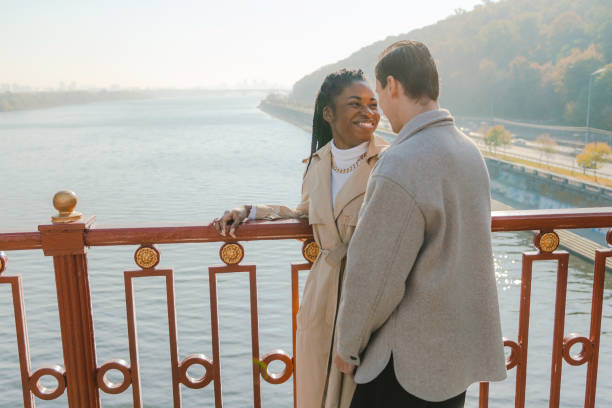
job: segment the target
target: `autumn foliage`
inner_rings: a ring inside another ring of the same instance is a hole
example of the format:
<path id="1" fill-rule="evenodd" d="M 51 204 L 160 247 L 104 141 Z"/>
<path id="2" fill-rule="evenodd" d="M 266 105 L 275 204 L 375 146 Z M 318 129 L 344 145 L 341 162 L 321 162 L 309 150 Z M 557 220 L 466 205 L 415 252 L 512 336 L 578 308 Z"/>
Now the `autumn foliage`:
<path id="1" fill-rule="evenodd" d="M 601 167 L 603 163 L 609 161 L 612 154 L 612 150 L 608 144 L 603 142 L 588 143 L 582 152 L 576 158 L 577 164 L 585 170 L 588 169 L 592 169 L 596 178 L 596 170 Z"/>
<path id="2" fill-rule="evenodd" d="M 487 132 L 484 137 L 484 142 L 490 150 L 496 151 L 497 147 L 504 147 L 512 143 L 512 134 L 505 129 L 503 125 L 497 125 L 490 128 Z"/>

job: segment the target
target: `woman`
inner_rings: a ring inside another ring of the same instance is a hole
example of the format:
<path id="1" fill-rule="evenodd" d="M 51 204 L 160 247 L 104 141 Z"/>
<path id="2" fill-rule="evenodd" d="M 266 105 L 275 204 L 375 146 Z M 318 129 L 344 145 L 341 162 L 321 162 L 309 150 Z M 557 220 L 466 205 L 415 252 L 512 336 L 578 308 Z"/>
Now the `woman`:
<path id="1" fill-rule="evenodd" d="M 365 79 L 363 71 L 340 70 L 326 77 L 316 98 L 313 122 L 311 153 L 302 184 L 302 201 L 295 210 L 283 206 L 245 205 L 226 212 L 212 223 L 220 234 L 233 236 L 240 223 L 246 219 L 308 218 L 320 251 L 308 277 L 297 319 L 296 372 L 298 408 L 327 407 L 342 408 L 349 407 L 355 387 L 353 379 L 337 370 L 332 360 L 335 348 L 335 320 L 341 292 L 347 246 L 354 231 L 370 173 L 380 152 L 388 145 L 374 133 L 380 119 L 375 95 Z"/>

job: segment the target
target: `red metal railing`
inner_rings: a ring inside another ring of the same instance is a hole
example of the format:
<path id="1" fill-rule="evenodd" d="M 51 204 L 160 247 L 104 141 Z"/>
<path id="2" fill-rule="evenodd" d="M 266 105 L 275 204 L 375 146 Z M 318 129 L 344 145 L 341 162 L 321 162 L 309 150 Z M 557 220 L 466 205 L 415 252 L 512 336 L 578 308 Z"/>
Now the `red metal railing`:
<path id="1" fill-rule="evenodd" d="M 100 407 L 99 390 L 112 394 L 122 393 L 131 386 L 134 407 L 142 407 L 133 284 L 133 280 L 143 277 L 156 276 L 165 278 L 169 330 L 172 385 L 174 406 L 181 407 L 181 385 L 198 390 L 213 383 L 215 407 L 222 407 L 216 278 L 218 274 L 245 273 L 249 275 L 250 293 L 252 366 L 254 406 L 261 407 L 260 378 L 272 384 L 284 383 L 293 377 L 295 362 L 292 356 L 281 350 L 275 350 L 261 356 L 259 346 L 256 265 L 241 263 L 245 251 L 237 241 L 296 239 L 304 241 L 303 255 L 307 262 L 291 264 L 291 279 L 293 350 L 295 356 L 296 315 L 299 303 L 298 277 L 300 271 L 309 270 L 318 252 L 309 225 L 297 220 L 247 223 L 240 228 L 236 241 L 220 237 L 213 228 L 206 226 L 181 227 L 92 229 L 93 219 L 82 218 L 73 222 L 39 226 L 38 233 L 0 233 L 0 251 L 43 249 L 44 255 L 53 256 L 64 361 L 62 366 L 43 367 L 33 372 L 31 366 L 21 276 L 0 276 L 0 283 L 11 286 L 24 405 L 28 408 L 36 406 L 34 396 L 46 400 L 56 399 L 65 392 L 70 407 Z M 536 261 L 557 260 L 557 279 L 549 407 L 559 407 L 563 359 L 571 366 L 588 364 L 584 407 L 594 408 L 596 387 L 606 261 L 612 254 L 612 249 L 595 250 L 590 332 L 588 336 L 565 334 L 564 328 L 568 277 L 568 253 L 557 249 L 560 240 L 554 229 L 612 228 L 612 207 L 570 210 L 494 212 L 492 218 L 492 232 L 535 230 L 534 243 L 537 251 L 523 253 L 520 308 L 517 340 L 504 339 L 504 345 L 510 349 L 507 370 L 517 369 L 515 406 L 520 408 L 525 406 L 532 267 Z M 156 269 L 161 254 L 154 244 L 194 242 L 223 242 L 219 255 L 225 266 L 209 266 L 210 303 L 212 334 L 212 359 L 203 354 L 192 354 L 180 360 L 178 349 L 173 270 Z M 140 269 L 124 272 L 130 362 L 116 359 L 97 365 L 86 252 L 89 246 L 140 245 L 133 256 Z M 488 407 L 489 383 L 480 383 L 480 408 Z M 272 361 L 283 361 L 285 370 L 278 374 L 270 374 L 267 367 Z M 58 381 L 55 389 L 46 389 L 39 381 L 42 376 L 52 376 Z M 192 378 L 187 371 L 192 365 L 200 365 L 205 371 L 201 378 Z M 118 370 L 122 375 L 122 382 L 112 383 L 105 377 L 109 370 Z M 7 269 L 7 256 L 0 252 L 0 275 Z M 574 344 L 581 344 L 581 351 L 575 356 L 569 351 Z M 612 246 L 612 232 L 608 232 L 607 241 Z"/>

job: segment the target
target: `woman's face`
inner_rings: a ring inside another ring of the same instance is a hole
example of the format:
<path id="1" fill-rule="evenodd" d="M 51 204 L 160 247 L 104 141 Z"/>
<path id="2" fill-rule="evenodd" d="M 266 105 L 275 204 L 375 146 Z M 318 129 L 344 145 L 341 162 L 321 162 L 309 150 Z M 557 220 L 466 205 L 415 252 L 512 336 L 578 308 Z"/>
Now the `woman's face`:
<path id="1" fill-rule="evenodd" d="M 343 90 L 343 92 L 334 99 L 334 110 L 327 106 L 324 111 L 324 119 L 330 123 L 335 144 L 338 148 L 343 149 L 351 148 L 371 139 L 378 124 L 380 119 L 376 97 L 373 91 L 367 83 L 362 81 L 356 81 Z"/>

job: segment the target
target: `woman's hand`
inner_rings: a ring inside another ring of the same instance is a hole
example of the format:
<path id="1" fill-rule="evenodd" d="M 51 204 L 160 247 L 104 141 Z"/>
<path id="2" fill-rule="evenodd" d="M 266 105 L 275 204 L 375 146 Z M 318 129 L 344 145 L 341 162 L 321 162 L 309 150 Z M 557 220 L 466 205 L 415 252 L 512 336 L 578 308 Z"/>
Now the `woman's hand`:
<path id="1" fill-rule="evenodd" d="M 211 223 L 220 235 L 225 236 L 229 233 L 233 238 L 236 238 L 235 232 L 239 226 L 241 222 L 245 220 L 248 216 L 251 209 L 251 205 L 242 205 L 244 206 L 237 207 L 231 210 L 226 210 L 222 217 L 214 219 Z"/>

